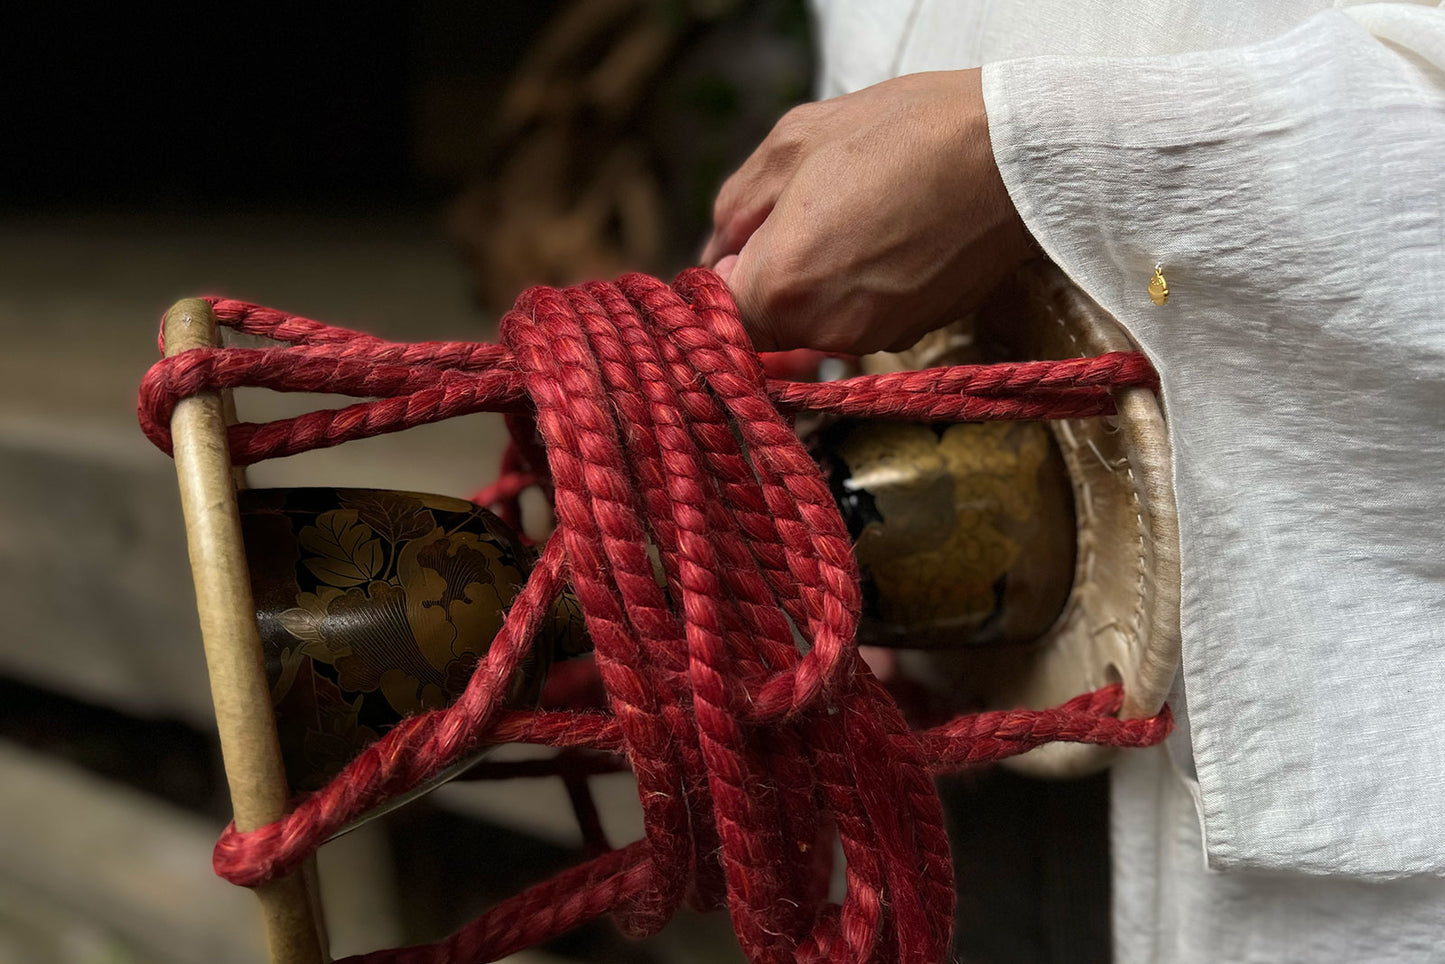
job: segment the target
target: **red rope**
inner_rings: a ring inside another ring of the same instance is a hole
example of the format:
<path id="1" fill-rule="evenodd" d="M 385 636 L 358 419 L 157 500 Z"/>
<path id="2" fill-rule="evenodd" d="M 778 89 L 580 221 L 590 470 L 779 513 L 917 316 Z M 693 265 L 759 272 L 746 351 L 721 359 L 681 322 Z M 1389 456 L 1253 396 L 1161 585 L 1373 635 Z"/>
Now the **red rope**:
<path id="1" fill-rule="evenodd" d="M 290 344 L 274 349 L 195 349 L 157 363 L 142 382 L 138 414 L 147 436 L 168 451 L 170 415 L 178 398 L 207 389 L 248 385 L 369 397 L 355 406 L 231 429 L 232 459 L 244 464 L 480 410 L 506 412 L 514 440 L 498 482 L 481 496 L 516 523 L 519 492 L 535 482 L 551 495 L 559 525 L 458 703 L 405 721 L 279 822 L 246 834 L 229 829 L 215 848 L 216 871 L 248 887 L 294 869 L 337 829 L 386 798 L 408 790 L 485 743 L 524 742 L 620 753 L 636 775 L 647 835 L 509 899 L 439 944 L 374 953 L 359 961 L 492 961 L 608 912 L 634 937 L 656 932 L 684 901 L 703 909 L 727 905 L 743 948 L 752 961 L 936 962 L 947 957 L 955 886 L 933 773 L 989 763 L 1054 740 L 1141 747 L 1160 742 L 1172 726 L 1167 708 L 1151 720 L 1118 720 L 1121 690 L 1115 685 L 1049 710 L 980 713 L 914 733 L 853 646 L 860 596 L 851 545 L 827 486 L 782 413 L 804 409 L 916 421 L 1080 417 L 1112 413 L 1111 389 L 1155 385 L 1155 373 L 1137 352 L 1063 361 L 945 368 L 813 384 L 767 379 L 720 278 L 696 268 L 669 285 L 641 275 L 565 289 L 531 288 L 502 321 L 502 345 L 453 343 L 396 344 L 240 302 L 212 301 L 222 324 Z M 606 699 L 604 709 L 515 712 L 503 708 L 510 680 L 564 581 L 581 603 Z M 846 893 L 840 906 L 826 899 L 835 839 L 846 861 Z M 561 767 L 583 818 L 595 823 L 575 765 Z M 649 543 L 661 555 L 665 586 L 655 578 Z"/>

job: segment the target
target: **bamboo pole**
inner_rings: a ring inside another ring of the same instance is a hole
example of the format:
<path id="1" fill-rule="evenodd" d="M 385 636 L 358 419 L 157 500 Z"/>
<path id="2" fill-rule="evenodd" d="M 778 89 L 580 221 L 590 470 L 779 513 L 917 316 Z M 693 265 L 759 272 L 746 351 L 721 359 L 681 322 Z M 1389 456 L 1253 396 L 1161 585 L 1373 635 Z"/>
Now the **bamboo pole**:
<path id="1" fill-rule="evenodd" d="M 231 794 L 236 827 L 244 832 L 272 822 L 284 815 L 288 791 L 278 743 L 246 561 L 227 439 L 224 403 L 219 392 L 205 392 L 178 402 L 172 420 L 172 438 L 199 617 L 224 763 Z M 327 959 L 302 873 L 296 873 L 257 887 L 273 964 L 322 964 Z M 173 306 L 165 317 L 164 340 L 167 357 L 192 348 L 216 346 L 216 324 L 209 304 L 198 299 L 185 299 Z"/>

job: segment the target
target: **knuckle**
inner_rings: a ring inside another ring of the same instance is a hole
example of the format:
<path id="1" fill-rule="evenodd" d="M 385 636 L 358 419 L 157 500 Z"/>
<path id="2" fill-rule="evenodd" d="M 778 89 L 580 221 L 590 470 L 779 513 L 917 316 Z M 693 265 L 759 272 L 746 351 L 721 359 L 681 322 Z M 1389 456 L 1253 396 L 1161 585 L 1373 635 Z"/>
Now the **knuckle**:
<path id="1" fill-rule="evenodd" d="M 802 104 L 794 107 L 784 113 L 774 126 L 769 138 L 775 148 L 791 151 L 801 148 L 812 138 L 817 126 L 817 110 L 815 104 Z"/>

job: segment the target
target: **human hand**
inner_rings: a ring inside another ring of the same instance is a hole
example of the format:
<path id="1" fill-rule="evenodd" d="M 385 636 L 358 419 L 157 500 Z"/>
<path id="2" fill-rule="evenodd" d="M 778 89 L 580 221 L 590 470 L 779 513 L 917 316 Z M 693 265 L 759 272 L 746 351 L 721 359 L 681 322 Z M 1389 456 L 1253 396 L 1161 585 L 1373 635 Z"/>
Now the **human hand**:
<path id="1" fill-rule="evenodd" d="M 756 348 L 762 351 L 804 347 L 850 353 L 905 349 L 925 333 L 969 312 L 1012 270 L 1032 256 L 1034 246 L 1008 196 L 993 159 L 978 69 L 906 75 L 845 96 L 795 108 L 782 118 L 745 164 L 723 184 L 714 205 L 714 230 L 701 259 L 727 279 Z"/>

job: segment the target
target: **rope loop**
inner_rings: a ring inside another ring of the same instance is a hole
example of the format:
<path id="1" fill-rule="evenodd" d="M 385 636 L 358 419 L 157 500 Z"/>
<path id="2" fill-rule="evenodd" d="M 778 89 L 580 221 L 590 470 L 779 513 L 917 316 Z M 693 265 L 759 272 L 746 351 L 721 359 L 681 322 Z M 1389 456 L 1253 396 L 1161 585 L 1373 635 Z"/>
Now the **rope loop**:
<path id="1" fill-rule="evenodd" d="M 210 300 L 221 324 L 282 343 L 276 347 L 191 350 L 155 364 L 140 386 L 139 419 L 148 437 L 169 452 L 169 420 L 178 399 L 197 392 L 242 386 L 344 394 L 366 399 L 353 405 L 229 430 L 233 462 L 246 464 L 477 411 L 504 412 L 512 438 L 499 478 L 481 497 L 515 526 L 521 491 L 536 484 L 552 501 L 558 526 L 457 703 L 403 721 L 279 822 L 247 833 L 228 828 L 216 846 L 214 868 L 233 883 L 252 887 L 295 869 L 337 830 L 387 799 L 413 789 L 485 745 L 514 741 L 619 754 L 636 776 L 646 835 L 508 899 L 437 944 L 375 952 L 352 960 L 423 962 L 496 960 L 608 912 L 634 937 L 656 933 L 681 905 L 727 909 L 750 960 L 934 964 L 948 955 L 955 885 L 934 774 L 987 764 L 1055 740 L 1140 747 L 1161 742 L 1172 726 L 1168 708 L 1149 720 L 1119 720 L 1122 691 L 1113 685 L 1051 709 L 974 713 L 916 732 L 856 652 L 860 591 L 850 539 L 819 470 L 791 428 L 788 414 L 807 409 L 864 417 L 927 420 L 1070 418 L 1110 414 L 1113 390 L 1157 384 L 1142 355 L 944 368 L 813 384 L 771 379 L 748 340 L 726 285 L 713 272 L 692 268 L 669 285 L 640 273 L 563 289 L 532 287 L 501 321 L 500 344 L 391 342 L 242 302 Z M 583 612 L 606 705 L 558 710 L 509 710 L 505 696 L 552 603 L 569 584 Z M 828 898 L 835 849 L 846 863 L 842 903 Z M 576 758 L 595 773 L 611 765 L 595 756 Z"/>

